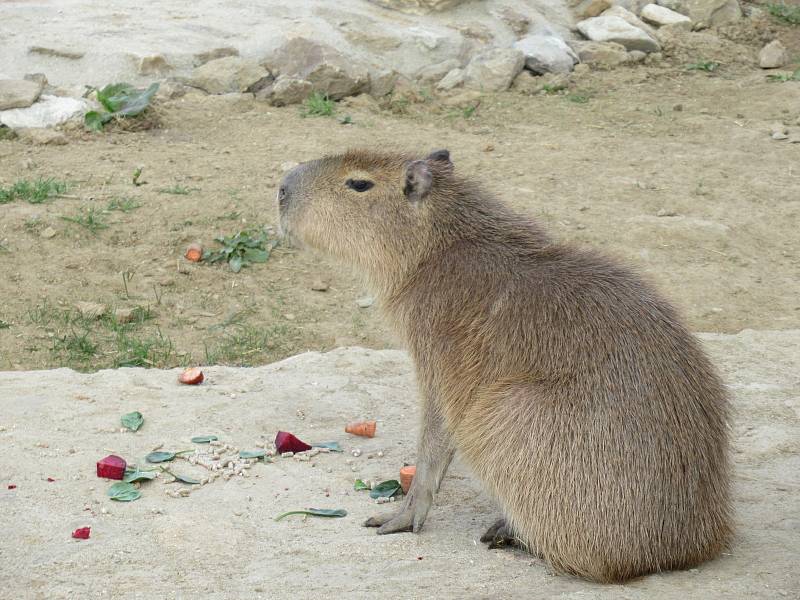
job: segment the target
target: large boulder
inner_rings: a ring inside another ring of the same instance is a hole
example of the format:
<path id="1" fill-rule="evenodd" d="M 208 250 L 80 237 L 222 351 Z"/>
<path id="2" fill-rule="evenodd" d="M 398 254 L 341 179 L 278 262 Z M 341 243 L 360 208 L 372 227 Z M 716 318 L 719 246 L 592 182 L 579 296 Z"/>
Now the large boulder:
<path id="1" fill-rule="evenodd" d="M 608 68 L 617 66 L 628 61 L 628 52 L 624 46 L 615 42 L 600 42 L 579 40 L 577 41 L 571 41 L 570 45 L 577 55 L 581 63 L 587 64 L 596 67 L 603 67 Z"/>
<path id="2" fill-rule="evenodd" d="M 253 92 L 269 84 L 273 78 L 270 72 L 256 62 L 243 59 L 237 56 L 229 56 L 212 60 L 194 69 L 186 84 L 203 90 L 210 94 L 225 94 L 230 93 Z"/>
<path id="3" fill-rule="evenodd" d="M 442 11 L 450 9 L 466 1 L 467 0 L 368 0 L 371 2 L 380 6 L 406 13 L 419 15 Z"/>
<path id="4" fill-rule="evenodd" d="M 790 62 L 790 56 L 785 46 L 778 40 L 774 40 L 763 47 L 759 54 L 759 66 L 764 69 L 779 68 Z"/>
<path id="5" fill-rule="evenodd" d="M 256 99 L 264 100 L 274 106 L 283 106 L 301 103 L 312 93 L 313 89 L 312 83 L 306 80 L 290 76 L 280 75 L 276 80 L 257 92 Z"/>
<path id="6" fill-rule="evenodd" d="M 366 67 L 354 63 L 352 59 L 345 57 L 332 47 L 299 36 L 290 40 L 280 47 L 271 55 L 264 59 L 261 64 L 273 73 L 308 81 L 312 84 L 314 90 L 325 94 L 332 99 L 337 100 L 364 92 L 369 89 L 369 73 Z"/>
<path id="7" fill-rule="evenodd" d="M 475 56 L 466 67 L 464 85 L 468 88 L 492 92 L 503 91 L 509 88 L 514 79 L 524 67 L 525 59 L 524 53 L 517 49 L 509 49 L 505 48 L 488 50 Z"/>
<path id="8" fill-rule="evenodd" d="M 555 36 L 534 34 L 526 37 L 516 42 L 513 47 L 525 53 L 525 65 L 527 69 L 539 74 L 548 73 L 560 73 L 572 71 L 574 64 L 578 61 L 578 57 L 568 45 L 561 39 Z"/>
<path id="9" fill-rule="evenodd" d="M 660 44 L 645 31 L 616 16 L 599 16 L 582 21 L 577 24 L 577 29 L 587 38 L 593 41 L 604 42 L 614 42 L 622 45 L 628 50 L 636 50 L 644 52 L 656 52 L 660 50 Z"/>
<path id="10" fill-rule="evenodd" d="M 637 17 L 635 13 L 621 6 L 612 6 L 612 7 L 603 12 L 601 16 L 609 16 L 618 17 L 626 21 L 631 25 L 644 31 L 653 38 L 657 40 L 657 34 L 655 29 Z"/>
<path id="11" fill-rule="evenodd" d="M 737 21 L 742 18 L 742 12 L 738 0 L 684 0 L 684 4 L 687 12 L 686 13 L 695 23 L 709 27 L 722 25 L 728 23 Z"/>
<path id="12" fill-rule="evenodd" d="M 19 108 L 26 108 L 32 105 L 39 97 L 43 88 L 42 82 L 27 80 L 3 79 L 0 82 L 0 110 L 14 109 Z"/>
<path id="13" fill-rule="evenodd" d="M 641 19 L 652 25 L 659 27 L 665 26 L 691 28 L 692 23 L 690 18 L 682 14 L 660 5 L 656 4 L 648 4 L 641 10 Z"/>

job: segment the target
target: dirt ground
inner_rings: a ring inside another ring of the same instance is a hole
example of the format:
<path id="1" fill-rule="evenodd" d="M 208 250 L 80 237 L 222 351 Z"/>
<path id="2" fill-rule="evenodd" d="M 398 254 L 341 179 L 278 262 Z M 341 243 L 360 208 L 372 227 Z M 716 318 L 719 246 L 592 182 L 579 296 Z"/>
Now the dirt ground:
<path id="1" fill-rule="evenodd" d="M 163 127 L 140 132 L 72 133 L 67 146 L 30 146 L 18 141 L 0 142 L 0 185 L 51 177 L 68 183 L 66 194 L 38 205 L 17 201 L 0 206 L 0 369 L 14 370 L 68 366 L 84 370 L 129 365 L 170 367 L 189 363 L 259 365 L 307 350 L 357 344 L 375 348 L 396 346 L 378 319 L 378 307 L 359 308 L 355 301 L 368 293 L 353 274 L 309 254 L 280 246 L 269 261 L 234 274 L 222 267 L 188 263 L 182 256 L 188 243 L 198 241 L 214 249 L 213 237 L 249 228 L 275 225 L 275 191 L 286 165 L 356 146 L 424 151 L 447 146 L 459 171 L 473 176 L 517 208 L 537 216 L 558 238 L 599 247 L 634 264 L 672 298 L 695 330 L 715 332 L 796 327 L 800 321 L 800 261 L 797 232 L 800 215 L 800 145 L 770 139 L 769 124 L 779 120 L 800 129 L 800 82 L 772 83 L 752 64 L 763 32 L 744 28 L 728 33 L 742 44 L 701 32 L 666 50 L 664 62 L 580 75 L 565 93 L 528 96 L 512 92 L 470 100 L 453 106 L 420 92 L 415 103 L 398 102 L 385 111 L 357 99 L 338 105 L 335 117 L 302 117 L 298 107 L 271 108 L 240 95 L 217 97 L 192 93 L 157 107 Z M 96 321 L 81 319 L 73 307 L 77 301 L 99 302 L 110 307 L 143 307 L 134 323 L 122 326 L 109 317 Z M 93 231 L 61 217 L 85 217 L 91 209 L 106 228 Z M 713 73 L 686 70 L 686 65 L 703 59 L 723 63 Z M 776 27 L 798 57 L 800 45 L 795 29 Z M 110 203 L 127 201 L 140 206 L 127 212 L 106 210 Z M 316 279 L 330 284 L 327 292 L 311 291 Z M 133 172 L 141 166 L 140 186 L 133 185 Z"/>

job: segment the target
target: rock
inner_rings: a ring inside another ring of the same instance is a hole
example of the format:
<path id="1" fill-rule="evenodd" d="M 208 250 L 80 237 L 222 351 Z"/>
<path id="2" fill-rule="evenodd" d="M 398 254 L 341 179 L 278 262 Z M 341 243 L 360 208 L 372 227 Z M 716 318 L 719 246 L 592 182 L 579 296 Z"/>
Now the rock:
<path id="1" fill-rule="evenodd" d="M 774 136 L 776 133 L 781 135 L 786 134 L 788 130 L 786 126 L 780 121 L 775 121 L 770 126 L 770 134 Z"/>
<path id="2" fill-rule="evenodd" d="M 193 58 L 193 66 L 197 67 L 216 59 L 233 56 L 239 56 L 239 52 L 236 48 L 230 47 L 220 47 L 211 50 L 195 54 Z"/>
<path id="3" fill-rule="evenodd" d="M 410 14 L 422 15 L 434 12 L 439 12 L 450 9 L 466 1 L 467 0 L 368 0 L 372 3 L 387 8 Z"/>
<path id="4" fill-rule="evenodd" d="M 612 6 L 611 0 L 584 0 L 572 9 L 573 11 L 578 18 L 583 19 L 599 16 L 599 15 Z"/>
<path id="5" fill-rule="evenodd" d="M 380 99 L 392 93 L 399 77 L 399 73 L 392 69 L 383 69 L 370 72 L 369 77 L 370 83 L 369 94 L 376 99 Z"/>
<path id="6" fill-rule="evenodd" d="M 262 65 L 274 73 L 298 78 L 311 82 L 314 91 L 324 93 L 332 99 L 337 100 L 366 91 L 369 87 L 369 73 L 366 68 L 355 63 L 351 58 L 347 58 L 332 47 L 297 36 L 276 50 L 273 55 L 262 61 Z"/>
<path id="7" fill-rule="evenodd" d="M 742 18 L 742 12 L 738 0 L 684 0 L 686 9 L 686 13 L 697 26 L 702 27 L 710 27 L 717 26 L 737 21 Z"/>
<path id="8" fill-rule="evenodd" d="M 627 53 L 626 62 L 630 64 L 638 64 L 644 62 L 647 58 L 648 55 L 644 52 L 636 50 L 634 50 Z"/>
<path id="9" fill-rule="evenodd" d="M 28 54 L 36 54 L 44 56 L 48 56 L 62 58 L 73 60 L 78 60 L 84 57 L 85 53 L 80 51 L 65 49 L 58 49 L 40 46 L 32 46 L 28 48 Z"/>
<path id="10" fill-rule="evenodd" d="M 690 31 L 692 24 L 691 19 L 668 8 L 654 4 L 648 4 L 642 9 L 641 18 L 646 22 L 659 27 L 664 26 L 677 26 L 684 27 Z"/>
<path id="11" fill-rule="evenodd" d="M 787 140 L 789 136 L 785 133 L 776 132 L 772 133 L 771 138 L 774 140 Z"/>
<path id="12" fill-rule="evenodd" d="M 57 235 L 56 231 L 53 227 L 49 226 L 40 232 L 40 237 L 44 238 L 45 239 L 51 239 Z"/>
<path id="13" fill-rule="evenodd" d="M 444 76 L 454 69 L 461 68 L 461 62 L 455 59 L 449 59 L 442 62 L 427 66 L 422 69 L 416 74 L 415 79 L 421 83 L 432 83 L 440 81 Z"/>
<path id="14" fill-rule="evenodd" d="M 618 17 L 626 21 L 631 25 L 644 31 L 654 39 L 657 39 L 656 30 L 637 17 L 634 13 L 621 6 L 614 6 L 604 12 L 602 16 Z"/>
<path id="15" fill-rule="evenodd" d="M 549 72 L 551 73 L 570 72 L 579 58 L 570 47 L 561 39 L 555 36 L 535 35 L 530 35 L 516 42 L 513 47 L 525 53 L 525 67 L 535 73 L 541 74 Z"/>
<path id="16" fill-rule="evenodd" d="M 662 208 L 656 213 L 657 218 L 658 217 L 674 217 L 679 216 L 677 212 L 673 210 Z"/>
<path id="17" fill-rule="evenodd" d="M 465 77 L 465 72 L 462 68 L 457 68 L 452 70 L 440 80 L 436 87 L 439 91 L 448 91 L 463 84 Z"/>
<path id="18" fill-rule="evenodd" d="M 156 97 L 162 100 L 172 100 L 184 96 L 187 91 L 187 87 L 180 81 L 172 79 L 168 79 L 161 82 L 158 90 L 156 93 Z"/>
<path id="19" fill-rule="evenodd" d="M 779 68 L 785 65 L 790 61 L 790 57 L 786 48 L 780 41 L 776 39 L 764 46 L 759 54 L 759 66 L 764 69 Z"/>
<path id="20" fill-rule="evenodd" d="M 39 82 L 27 80 L 0 79 L 0 110 L 5 110 L 19 108 L 26 108 L 32 105 L 39 97 L 44 86 Z"/>
<path id="21" fill-rule="evenodd" d="M 684 0 L 656 0 L 657 5 L 667 8 L 673 11 L 688 17 L 688 8 L 686 5 Z"/>
<path id="22" fill-rule="evenodd" d="M 283 106 L 301 103 L 312 93 L 313 85 L 309 81 L 289 76 L 280 75 L 273 83 L 256 93 L 256 98 L 260 100 L 264 100 L 274 106 Z"/>
<path id="23" fill-rule="evenodd" d="M 20 139 L 24 140 L 37 145 L 66 145 L 68 141 L 65 135 L 61 132 L 55 131 L 51 129 L 43 128 L 17 128 L 15 130 Z"/>
<path id="24" fill-rule="evenodd" d="M 796 130 L 794 130 L 790 131 L 787 138 L 789 143 L 800 143 L 800 129 Z"/>
<path id="25" fill-rule="evenodd" d="M 499 48 L 486 51 L 475 56 L 465 68 L 465 86 L 474 89 L 496 92 L 508 89 L 514 79 L 524 67 L 525 59 L 524 53 L 516 49 Z"/>
<path id="26" fill-rule="evenodd" d="M 168 63 L 164 56 L 160 54 L 146 56 L 141 58 L 138 65 L 138 73 L 141 75 L 160 75 L 173 69 L 172 65 Z"/>
<path id="27" fill-rule="evenodd" d="M 248 61 L 236 56 L 230 56 L 212 60 L 194 69 L 187 84 L 205 91 L 210 94 L 219 94 L 256 91 L 269 84 L 273 78 L 269 71 L 254 61 Z"/>
<path id="28" fill-rule="evenodd" d="M 28 127 L 40 128 L 53 126 L 64 122 L 76 115 L 81 114 L 87 110 L 88 104 L 85 100 L 73 98 L 42 95 L 38 102 L 26 108 L 13 109 L 0 111 L 0 123 L 14 129 Z"/>
<path id="29" fill-rule="evenodd" d="M 374 298 L 370 296 L 365 296 L 357 299 L 356 303 L 358 307 L 362 308 L 366 308 L 371 307 L 374 303 Z"/>
<path id="30" fill-rule="evenodd" d="M 517 37 L 522 37 L 527 33 L 531 22 L 529 17 L 507 6 L 503 6 L 492 14 L 503 21 L 512 31 Z"/>
<path id="31" fill-rule="evenodd" d="M 570 74 L 564 73 L 554 74 L 550 73 L 540 76 L 533 75 L 530 71 L 524 70 L 518 75 L 513 84 L 513 90 L 526 95 L 535 95 L 540 93 L 546 89 L 552 92 L 565 89 L 569 86 L 570 80 Z"/>
<path id="32" fill-rule="evenodd" d="M 82 318 L 89 319 L 98 319 L 104 315 L 107 311 L 107 307 L 102 304 L 91 302 L 86 302 L 82 301 L 76 303 L 74 306 Z"/>
<path id="33" fill-rule="evenodd" d="M 26 80 L 35 82 L 40 85 L 44 88 L 49 83 L 45 74 L 41 73 L 31 73 L 25 75 L 24 78 Z"/>
<path id="34" fill-rule="evenodd" d="M 115 321 L 120 324 L 125 324 L 135 321 L 137 309 L 133 308 L 116 308 L 113 313 Z"/>
<path id="35" fill-rule="evenodd" d="M 318 291 L 323 292 L 328 291 L 329 287 L 328 283 L 322 280 L 318 279 L 312 283 L 311 288 L 314 291 Z"/>
<path id="36" fill-rule="evenodd" d="M 577 55 L 581 63 L 599 67 L 614 67 L 626 62 L 628 58 L 628 54 L 624 46 L 615 42 L 574 41 L 570 41 L 570 45 Z"/>
<path id="37" fill-rule="evenodd" d="M 607 16 L 603 15 L 582 21 L 577 24 L 577 28 L 584 36 L 593 41 L 619 43 L 629 50 L 637 50 L 645 52 L 654 52 L 660 50 L 660 45 L 654 38 L 641 29 L 616 16 Z"/>

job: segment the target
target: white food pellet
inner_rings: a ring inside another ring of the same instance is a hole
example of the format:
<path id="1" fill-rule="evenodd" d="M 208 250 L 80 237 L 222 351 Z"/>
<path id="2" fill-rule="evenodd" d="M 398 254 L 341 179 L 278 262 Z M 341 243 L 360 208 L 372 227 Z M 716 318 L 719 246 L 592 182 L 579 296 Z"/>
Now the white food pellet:
<path id="1" fill-rule="evenodd" d="M 357 457 L 361 456 L 362 452 L 360 449 L 353 449 L 351 453 L 353 455 L 351 456 Z"/>
<path id="2" fill-rule="evenodd" d="M 281 458 L 290 458 L 294 456 L 294 452 L 285 452 L 281 454 Z"/>
<path id="3" fill-rule="evenodd" d="M 377 454 L 378 457 L 380 458 L 384 456 L 384 452 L 382 451 L 378 451 Z"/>
<path id="4" fill-rule="evenodd" d="M 190 492 L 191 494 L 191 489 L 189 488 L 183 488 L 178 491 L 178 492 L 180 496 L 184 497 L 189 496 Z"/>

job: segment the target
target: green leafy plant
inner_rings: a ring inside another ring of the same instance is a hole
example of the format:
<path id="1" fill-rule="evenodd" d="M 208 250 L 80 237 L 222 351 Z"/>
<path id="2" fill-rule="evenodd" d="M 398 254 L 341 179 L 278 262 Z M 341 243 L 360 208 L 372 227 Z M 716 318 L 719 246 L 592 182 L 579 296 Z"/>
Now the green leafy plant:
<path id="1" fill-rule="evenodd" d="M 143 425 L 144 419 L 141 413 L 137 411 L 135 411 L 123 415 L 121 418 L 122 425 L 131 431 L 136 431 Z"/>
<path id="2" fill-rule="evenodd" d="M 242 267 L 255 263 L 262 263 L 267 261 L 272 250 L 277 244 L 277 240 L 269 240 L 267 231 L 242 231 L 232 236 L 221 236 L 214 239 L 223 247 L 218 250 L 204 250 L 202 260 L 211 263 L 223 261 L 227 262 L 230 268 L 234 273 L 238 273 Z"/>
<path id="3" fill-rule="evenodd" d="M 145 184 L 147 182 L 140 180 L 143 173 L 143 167 L 140 166 L 135 169 L 132 175 L 132 184 L 137 187 Z"/>
<path id="4" fill-rule="evenodd" d="M 19 180 L 9 187 L 0 186 L 0 204 L 4 204 L 16 200 L 23 200 L 33 204 L 39 204 L 54 196 L 66 194 L 67 188 L 67 183 L 51 178 L 44 179 L 40 178 L 34 181 Z"/>
<path id="5" fill-rule="evenodd" d="M 721 65 L 721 63 L 714 61 L 699 61 L 701 62 L 692 63 L 686 66 L 686 70 L 692 71 L 696 70 L 708 72 L 710 73 L 716 71 Z"/>
<path id="6" fill-rule="evenodd" d="M 124 502 L 128 502 L 133 501 L 141 497 L 141 493 L 132 483 L 123 481 L 114 484 L 108 489 L 107 494 L 112 500 Z"/>
<path id="7" fill-rule="evenodd" d="M 567 95 L 567 99 L 571 102 L 579 104 L 584 104 L 588 103 L 591 97 L 588 93 L 575 93 Z"/>
<path id="8" fill-rule="evenodd" d="M 370 492 L 370 497 L 374 499 L 385 497 L 387 498 L 393 496 L 402 490 L 400 482 L 396 480 L 389 480 L 382 482 L 372 488 Z"/>
<path id="9" fill-rule="evenodd" d="M 320 92 L 314 92 L 304 101 L 301 116 L 305 117 L 312 116 L 332 116 L 335 111 L 335 102 L 326 95 Z"/>
<path id="10" fill-rule="evenodd" d="M 75 215 L 71 216 L 60 216 L 60 219 L 77 224 L 85 228 L 94 234 L 103 229 L 107 229 L 109 226 L 103 219 L 103 211 L 92 207 L 81 207 Z"/>
<path id="11" fill-rule="evenodd" d="M 207 443 L 218 440 L 218 436 L 214 435 L 204 435 L 202 436 L 198 436 L 192 437 L 190 441 L 193 443 L 199 443 L 197 444 Z"/>
<path id="12" fill-rule="evenodd" d="M 800 67 L 792 73 L 788 73 L 768 74 L 767 77 L 768 81 L 777 82 L 800 81 Z"/>
<path id="13" fill-rule="evenodd" d="M 766 5 L 768 12 L 776 18 L 788 24 L 795 25 L 800 25 L 800 5 L 796 6 L 790 6 L 783 3 L 771 3 Z"/>
<path id="14" fill-rule="evenodd" d="M 139 89 L 127 83 L 110 84 L 97 91 L 97 99 L 105 110 L 87 112 L 84 117 L 85 126 L 89 129 L 100 132 L 107 123 L 116 118 L 124 118 L 138 116 L 148 108 L 152 99 L 159 87 L 159 83 L 155 82 L 146 89 Z"/>
<path id="15" fill-rule="evenodd" d="M 312 516 L 325 517 L 344 517 L 347 515 L 347 511 L 343 509 L 324 509 L 308 508 L 310 509 L 289 511 L 281 514 L 275 517 L 274 520 L 278 521 L 290 515 L 300 514 Z"/>

